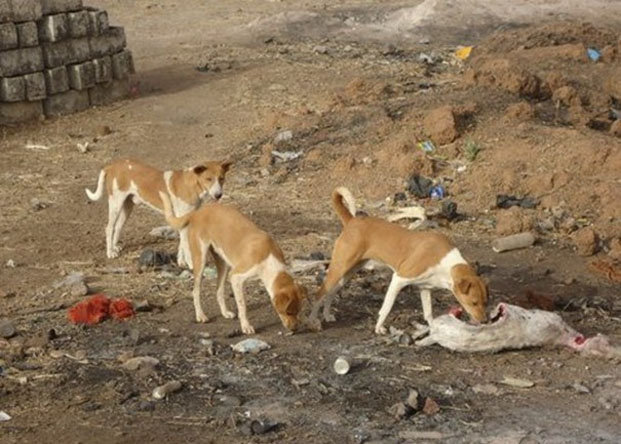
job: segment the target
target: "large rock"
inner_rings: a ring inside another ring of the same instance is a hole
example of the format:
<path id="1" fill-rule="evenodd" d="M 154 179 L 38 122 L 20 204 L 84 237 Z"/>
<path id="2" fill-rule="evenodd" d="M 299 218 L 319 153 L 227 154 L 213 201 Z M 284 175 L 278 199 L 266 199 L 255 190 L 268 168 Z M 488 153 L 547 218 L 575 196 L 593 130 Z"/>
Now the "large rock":
<path id="1" fill-rule="evenodd" d="M 449 106 L 442 106 L 444 107 L 437 108 L 430 112 L 424 119 L 424 126 L 427 134 L 436 144 L 441 145 L 453 142 L 458 136 L 457 124 L 453 107 Z"/>
<path id="2" fill-rule="evenodd" d="M 519 233 L 531 230 L 533 226 L 533 218 L 527 214 L 524 210 L 519 207 L 515 206 L 508 209 L 500 211 L 497 216 L 496 229 L 496 234 L 503 236 Z"/>
<path id="3" fill-rule="evenodd" d="M 578 230 L 571 235 L 572 240 L 575 246 L 578 253 L 583 256 L 590 256 L 596 253 L 598 248 L 598 236 L 592 228 L 588 227 L 585 227 Z"/>

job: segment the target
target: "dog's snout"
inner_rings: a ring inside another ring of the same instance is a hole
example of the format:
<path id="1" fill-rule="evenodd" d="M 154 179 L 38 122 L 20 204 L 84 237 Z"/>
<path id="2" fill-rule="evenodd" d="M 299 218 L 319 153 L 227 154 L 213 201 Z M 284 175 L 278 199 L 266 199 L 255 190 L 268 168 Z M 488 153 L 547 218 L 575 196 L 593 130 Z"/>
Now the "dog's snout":
<path id="1" fill-rule="evenodd" d="M 217 193 L 213 195 L 214 199 L 218 200 L 222 197 L 222 193 L 220 192 Z"/>

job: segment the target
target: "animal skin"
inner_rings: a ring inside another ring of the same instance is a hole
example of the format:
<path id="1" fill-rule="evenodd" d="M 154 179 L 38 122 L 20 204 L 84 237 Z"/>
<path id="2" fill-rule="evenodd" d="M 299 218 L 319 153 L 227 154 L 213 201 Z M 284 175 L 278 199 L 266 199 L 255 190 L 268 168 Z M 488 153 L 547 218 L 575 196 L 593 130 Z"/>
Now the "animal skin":
<path id="1" fill-rule="evenodd" d="M 602 335 L 586 338 L 565 323 L 557 313 L 537 309 L 529 310 L 511 304 L 501 303 L 493 310 L 490 323 L 473 325 L 459 319 L 461 312 L 459 308 L 447 314 L 434 318 L 429 325 L 429 336 L 417 341 L 417 345 L 426 346 L 434 344 L 459 352 L 495 352 L 506 349 L 520 349 L 529 347 L 552 346 L 565 346 L 588 355 L 607 356 L 621 356 L 621 349 L 610 345 L 608 339 Z"/>

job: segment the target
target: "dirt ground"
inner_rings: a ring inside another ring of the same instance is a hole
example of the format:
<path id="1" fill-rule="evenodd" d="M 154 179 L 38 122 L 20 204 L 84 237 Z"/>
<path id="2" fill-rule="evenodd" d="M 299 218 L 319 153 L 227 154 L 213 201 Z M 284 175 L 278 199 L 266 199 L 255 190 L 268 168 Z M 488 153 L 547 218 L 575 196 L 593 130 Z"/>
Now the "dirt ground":
<path id="1" fill-rule="evenodd" d="M 372 334 L 375 320 L 389 281 L 387 273 L 362 271 L 344 288 L 335 304 L 337 323 L 325 325 L 323 332 L 287 335 L 259 284 L 247 284 L 249 315 L 258 335 L 272 346 L 259 354 L 237 355 L 229 346 L 243 339 L 237 320 L 223 320 L 214 301 L 214 279 L 205 279 L 203 289 L 209 323 L 194 323 L 190 281 L 177 268 L 139 270 L 138 257 L 145 248 L 176 252 L 176 241 L 153 238 L 148 231 L 164 223 L 161 216 L 145 208 L 136 208 L 121 237 L 124 249 L 120 259 L 105 259 L 106 203 L 88 203 L 83 188 L 94 188 L 99 169 L 112 159 L 131 156 L 163 169 L 186 167 L 205 159 L 232 159 L 235 163 L 226 180 L 224 202 L 233 203 L 274 236 L 290 260 L 321 252 L 327 257 L 341 227 L 329 204 L 330 191 L 340 184 L 350 188 L 364 211 L 384 218 L 397 207 L 419 202 L 433 215 L 443 201 L 418 200 L 406 190 L 409 176 L 418 173 L 443 185 L 463 216 L 451 222 L 432 216 L 428 227 L 449 234 L 490 283 L 492 301 L 536 305 L 524 296 L 527 289 L 543 294 L 570 325 L 586 335 L 605 334 L 615 343 L 621 343 L 621 270 L 621 141 L 613 110 L 621 110 L 621 3 L 612 0 L 576 1 L 471 1 L 229 1 L 94 0 L 86 3 L 108 10 L 112 23 L 124 25 L 137 68 L 130 100 L 63 118 L 0 129 L 0 319 L 8 319 L 18 332 L 12 339 L 0 339 L 0 409 L 12 418 L 0 423 L 0 443 L 285 442 L 609 443 L 621 441 L 621 373 L 618 360 L 587 358 L 565 349 L 538 349 L 486 354 L 458 354 L 436 346 L 422 348 Z M 83 298 L 53 285 L 71 272 L 85 273 L 91 292 L 149 302 L 152 309 L 124 322 L 108 321 L 89 328 L 68 324 L 66 310 Z M 397 301 L 387 324 L 410 333 L 423 318 L 415 289 L 405 289 Z M 490 249 L 494 237 L 526 230 L 538 233 L 534 247 L 497 255 Z M 411 388 L 440 406 L 397 418 L 390 407 L 405 400 Z M 536 208 L 498 209 L 497 193 L 535 198 Z M 449 138 L 425 117 L 441 106 L 450 106 Z M 158 358 L 155 369 L 127 370 L 120 363 L 132 355 Z M 161 401 L 151 398 L 152 388 L 172 380 L 182 381 L 182 389 Z M 346 356 L 355 364 L 350 373 L 340 377 L 331 370 L 337 356 Z M 440 314 L 456 303 L 449 294 L 438 292 L 434 308 Z M 313 293 L 323 275 L 315 270 L 298 277 Z M 251 434 L 251 420 L 266 420 L 277 425 L 264 433 Z M 452 56 L 458 45 L 476 45 L 466 62 Z M 533 382 L 529 389 L 500 384 L 506 376 Z M 276 160 L 272 151 L 302 153 L 291 161 Z M 586 48 L 597 48 L 603 56 L 596 64 L 586 57 Z M 425 154 L 416 144 L 431 138 L 435 151 Z M 594 273 L 593 262 L 610 266 L 608 274 Z M 291 130 L 291 140 L 275 142 L 281 132 Z M 89 141 L 88 152 L 80 153 L 76 146 Z M 26 149 L 27 144 L 42 145 L 48 149 Z"/>

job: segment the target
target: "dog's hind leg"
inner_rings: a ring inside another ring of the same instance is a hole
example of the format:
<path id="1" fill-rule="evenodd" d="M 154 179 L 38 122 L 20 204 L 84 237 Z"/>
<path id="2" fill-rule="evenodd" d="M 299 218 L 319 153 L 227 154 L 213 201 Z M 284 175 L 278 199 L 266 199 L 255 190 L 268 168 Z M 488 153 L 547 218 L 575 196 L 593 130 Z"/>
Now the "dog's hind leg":
<path id="1" fill-rule="evenodd" d="M 216 295 L 222 316 L 227 319 L 232 319 L 235 317 L 235 313 L 231 311 L 227 308 L 225 294 L 225 285 L 230 269 L 229 265 L 212 249 L 210 247 L 210 252 L 214 260 L 217 271 L 217 288 Z"/>
<path id="2" fill-rule="evenodd" d="M 193 264 L 194 284 L 192 292 L 196 321 L 200 323 L 205 323 L 208 319 L 202 307 L 200 298 L 200 294 L 203 270 L 205 265 L 206 254 L 207 246 L 202 244 L 197 238 L 196 241 L 191 244 L 190 249 Z"/>
<path id="3" fill-rule="evenodd" d="M 122 249 L 118 245 L 120 234 L 124 225 L 131 213 L 134 207 L 134 203 L 131 196 L 127 196 L 124 201 L 119 212 L 114 228 L 112 243 L 112 250 L 118 255 Z"/>
<path id="4" fill-rule="evenodd" d="M 118 257 L 118 251 L 115 251 L 114 245 L 115 233 L 115 228 L 124 204 L 126 196 L 119 193 L 110 195 L 108 203 L 108 223 L 106 227 L 106 240 L 107 258 L 114 258 Z M 116 236 L 117 240 L 118 236 Z"/>

